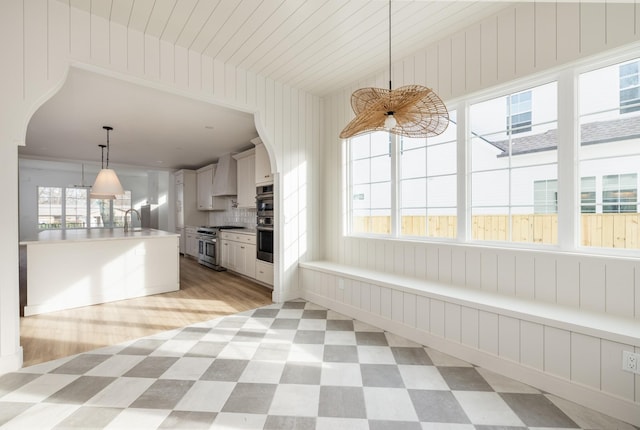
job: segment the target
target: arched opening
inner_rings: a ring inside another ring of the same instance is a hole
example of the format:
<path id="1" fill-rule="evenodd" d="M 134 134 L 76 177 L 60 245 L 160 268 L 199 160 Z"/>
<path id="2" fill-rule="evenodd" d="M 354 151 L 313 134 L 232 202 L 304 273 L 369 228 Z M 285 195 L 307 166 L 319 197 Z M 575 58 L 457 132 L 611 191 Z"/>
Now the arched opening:
<path id="1" fill-rule="evenodd" d="M 226 154 L 251 150 L 254 146 L 251 140 L 258 136 L 253 113 L 216 105 L 211 100 L 200 100 L 77 68 L 71 68 L 63 86 L 33 114 L 29 122 L 25 146 L 19 149 L 20 241 L 27 242 L 47 230 L 93 230 L 103 228 L 121 229 L 113 203 L 109 207 L 111 223 L 106 225 L 103 213 L 93 214 L 89 190 L 101 165 L 100 145 L 105 142 L 104 125 L 112 126 L 109 167 L 115 169 L 124 187 L 130 192 L 129 206 L 136 209 L 149 205 L 156 213 L 157 229 L 186 235 L 186 227 L 231 225 L 255 229 L 255 207 L 237 207 L 238 199 L 232 195 L 223 196 L 223 206 L 215 210 L 192 210 L 196 215 L 179 228 L 176 211 L 176 193 L 174 172 L 181 170 L 193 171 L 196 177 L 200 168 L 214 164 Z M 234 305 L 224 306 L 221 300 L 210 295 L 197 304 L 192 297 L 185 298 L 176 293 L 169 293 L 170 305 L 160 304 L 160 295 L 145 303 L 137 311 L 165 307 L 182 307 L 182 314 L 175 324 L 184 325 L 195 321 L 185 314 L 206 319 L 211 309 L 222 314 L 245 310 Z M 112 324 L 116 332 L 126 326 L 134 338 L 148 334 L 131 330 L 133 324 L 117 316 L 136 312 L 130 309 L 120 312 L 116 302 L 101 312 L 88 317 L 102 326 Z M 225 277 L 227 282 L 253 282 L 247 277 L 229 278 L 230 273 L 218 273 L 197 264 L 197 258 L 180 257 L 189 266 L 180 266 L 181 272 L 203 270 L 205 281 L 214 289 L 218 284 L 218 278 Z M 70 349 L 71 338 L 61 349 L 73 353 L 102 346 L 106 341 L 86 340 L 81 333 L 75 341 L 82 349 Z M 261 285 L 255 284 L 247 292 L 246 303 L 258 303 L 266 297 L 271 298 L 271 291 L 261 295 L 255 292 Z M 79 332 L 71 314 L 50 318 L 43 314 L 43 321 L 64 321 L 72 332 Z M 44 188 L 61 190 L 57 203 L 52 204 L 53 199 L 40 199 Z M 28 306 L 28 279 L 21 275 L 22 306 Z M 23 337 L 25 365 L 36 364 Z M 52 340 L 49 335 L 36 332 L 29 341 Z M 163 323 L 149 325 L 152 330 L 159 331 L 170 328 Z M 79 270 L 71 255 L 68 261 L 68 271 Z M 29 265 L 28 259 L 21 258 L 21 269 Z M 45 361 L 51 357 L 39 357 L 35 353 L 35 360 Z M 194 194 L 197 203 L 197 189 L 190 189 Z"/>

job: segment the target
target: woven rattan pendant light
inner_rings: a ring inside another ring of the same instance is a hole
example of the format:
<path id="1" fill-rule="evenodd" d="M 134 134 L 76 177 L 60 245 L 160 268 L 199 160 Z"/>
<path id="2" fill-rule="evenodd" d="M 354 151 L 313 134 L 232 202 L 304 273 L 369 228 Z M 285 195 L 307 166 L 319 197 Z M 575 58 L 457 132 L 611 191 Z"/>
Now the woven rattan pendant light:
<path id="1" fill-rule="evenodd" d="M 356 90 L 351 97 L 351 105 L 356 117 L 340 132 L 340 138 L 345 139 L 361 134 L 377 131 L 387 131 L 394 134 L 415 138 L 424 138 L 438 135 L 445 131 L 449 123 L 449 114 L 443 102 L 432 89 L 419 85 L 408 85 L 393 90 L 391 83 L 391 0 L 389 0 L 389 89 L 368 87 Z"/>

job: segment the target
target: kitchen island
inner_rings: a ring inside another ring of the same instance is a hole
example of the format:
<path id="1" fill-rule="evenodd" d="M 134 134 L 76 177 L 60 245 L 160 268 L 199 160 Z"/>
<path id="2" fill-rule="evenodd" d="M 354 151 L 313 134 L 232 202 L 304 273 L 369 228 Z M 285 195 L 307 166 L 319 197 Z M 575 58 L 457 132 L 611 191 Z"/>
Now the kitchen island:
<path id="1" fill-rule="evenodd" d="M 137 229 L 126 232 L 121 229 L 90 229 L 41 231 L 35 238 L 21 241 L 20 245 L 26 245 L 27 267 L 27 296 L 24 311 L 25 316 L 119 300 L 179 290 L 179 238 L 178 234 L 152 229 Z"/>

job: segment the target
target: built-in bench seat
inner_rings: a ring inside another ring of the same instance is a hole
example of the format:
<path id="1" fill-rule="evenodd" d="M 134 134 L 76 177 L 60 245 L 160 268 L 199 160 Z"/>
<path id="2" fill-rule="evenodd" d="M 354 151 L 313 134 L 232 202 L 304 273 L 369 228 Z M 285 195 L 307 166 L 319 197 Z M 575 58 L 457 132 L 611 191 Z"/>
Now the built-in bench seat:
<path id="1" fill-rule="evenodd" d="M 524 299 L 488 291 L 392 274 L 325 261 L 300 262 L 300 267 L 382 287 L 397 290 L 498 314 L 595 337 L 606 339 L 624 344 L 640 347 L 640 321 L 628 318 L 538 301 Z"/>

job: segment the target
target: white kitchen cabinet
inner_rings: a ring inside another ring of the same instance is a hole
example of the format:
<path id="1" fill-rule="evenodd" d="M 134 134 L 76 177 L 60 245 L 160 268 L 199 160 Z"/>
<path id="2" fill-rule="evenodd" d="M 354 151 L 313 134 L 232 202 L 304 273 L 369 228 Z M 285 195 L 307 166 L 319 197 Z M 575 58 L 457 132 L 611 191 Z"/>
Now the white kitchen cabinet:
<path id="1" fill-rule="evenodd" d="M 239 208 L 251 208 L 255 209 L 256 205 L 255 197 L 256 193 L 255 168 L 255 149 L 251 149 L 235 155 L 232 157 L 237 160 L 237 202 Z"/>
<path id="2" fill-rule="evenodd" d="M 222 266 L 230 270 L 251 278 L 255 279 L 256 271 L 256 240 L 255 233 L 241 233 L 229 231 L 223 231 L 221 234 L 222 262 Z"/>
<path id="3" fill-rule="evenodd" d="M 260 260 L 256 260 L 256 266 L 255 271 L 256 269 L 256 274 L 255 279 L 261 282 L 270 286 L 273 286 L 274 282 L 274 275 L 273 264 L 271 263 Z"/>
<path id="4" fill-rule="evenodd" d="M 185 233 L 186 238 L 185 241 L 185 254 L 193 257 L 198 258 L 198 236 L 196 227 L 185 227 Z"/>
<path id="5" fill-rule="evenodd" d="M 255 150 L 255 181 L 257 186 L 262 185 L 269 184 L 273 183 L 273 177 L 271 173 L 271 169 L 270 164 L 269 157 L 264 144 L 261 143 L 256 145 Z"/>
<path id="6" fill-rule="evenodd" d="M 203 225 L 206 221 L 207 215 L 197 210 L 196 171 L 183 169 L 174 173 L 175 201 L 175 207 L 176 233 L 182 232 L 185 227 L 189 225 L 194 226 Z M 185 251 L 184 247 L 181 247 L 181 254 Z"/>
<path id="7" fill-rule="evenodd" d="M 197 169 L 197 208 L 202 211 L 221 210 L 227 210 L 227 199 L 223 197 L 216 197 L 212 196 L 213 180 L 215 174 L 216 166 L 217 165 L 213 164 Z"/>

